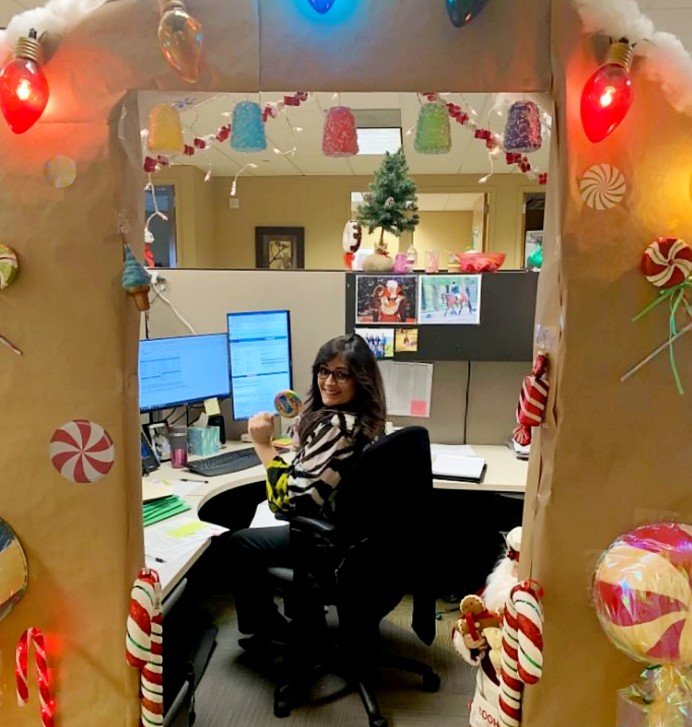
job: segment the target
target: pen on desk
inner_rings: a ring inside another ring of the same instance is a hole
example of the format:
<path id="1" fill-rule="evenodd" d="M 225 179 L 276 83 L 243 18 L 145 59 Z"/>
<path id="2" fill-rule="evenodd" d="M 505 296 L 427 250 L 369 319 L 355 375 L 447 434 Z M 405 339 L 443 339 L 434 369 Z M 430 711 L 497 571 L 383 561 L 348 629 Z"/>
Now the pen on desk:
<path id="1" fill-rule="evenodd" d="M 154 558 L 155 562 L 161 563 L 165 563 L 166 562 L 163 558 L 157 557 Z"/>
<path id="2" fill-rule="evenodd" d="M 205 483 L 209 483 L 209 480 L 194 479 L 186 478 L 179 478 L 179 481 L 186 482 L 194 482 Z"/>

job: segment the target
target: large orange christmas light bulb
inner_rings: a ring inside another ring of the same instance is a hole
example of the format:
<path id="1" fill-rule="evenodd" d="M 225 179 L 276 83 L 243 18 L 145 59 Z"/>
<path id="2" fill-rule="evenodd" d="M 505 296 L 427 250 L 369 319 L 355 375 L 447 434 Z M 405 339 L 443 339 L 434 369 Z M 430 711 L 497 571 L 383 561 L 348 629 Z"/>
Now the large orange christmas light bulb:
<path id="1" fill-rule="evenodd" d="M 632 105 L 633 93 L 630 71 L 633 55 L 631 46 L 625 37 L 616 42 L 611 43 L 606 60 L 586 82 L 581 97 L 581 119 L 586 134 L 590 141 L 599 142 L 606 138 L 622 121 Z"/>
<path id="2" fill-rule="evenodd" d="M 0 109 L 11 130 L 18 134 L 24 133 L 36 123 L 43 113 L 49 98 L 49 86 L 41 69 L 42 57 L 42 49 L 35 30 L 31 29 L 29 36 L 18 38 L 12 59 L 0 70 Z"/>

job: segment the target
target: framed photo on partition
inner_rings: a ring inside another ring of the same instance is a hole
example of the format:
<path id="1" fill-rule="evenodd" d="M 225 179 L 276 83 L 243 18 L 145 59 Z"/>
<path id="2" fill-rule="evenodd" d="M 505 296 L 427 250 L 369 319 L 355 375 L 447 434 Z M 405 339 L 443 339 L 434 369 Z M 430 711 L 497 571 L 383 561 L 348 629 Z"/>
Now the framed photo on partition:
<path id="1" fill-rule="evenodd" d="M 416 275 L 411 275 L 364 274 L 356 276 L 356 323 L 360 325 L 367 324 L 416 324 L 416 308 L 417 292 Z"/>
<path id="2" fill-rule="evenodd" d="M 304 269 L 304 227 L 255 227 L 256 267 L 274 269 Z"/>
<path id="3" fill-rule="evenodd" d="M 418 305 L 418 316 L 419 324 L 435 324 L 480 325 L 481 289 L 482 275 L 455 275 L 423 275 L 419 278 Z"/>

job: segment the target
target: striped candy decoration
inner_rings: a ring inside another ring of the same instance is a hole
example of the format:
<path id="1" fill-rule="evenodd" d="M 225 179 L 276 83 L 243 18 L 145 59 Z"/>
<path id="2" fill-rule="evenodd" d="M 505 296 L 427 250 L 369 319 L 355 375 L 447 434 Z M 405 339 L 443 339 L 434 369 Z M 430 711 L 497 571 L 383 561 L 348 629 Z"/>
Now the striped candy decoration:
<path id="1" fill-rule="evenodd" d="M 692 249 L 685 241 L 671 237 L 659 237 L 646 248 L 642 260 L 642 270 L 647 280 L 655 286 L 661 288 L 669 288 L 680 284 L 687 280 L 692 274 Z"/>
<path id="2" fill-rule="evenodd" d="M 15 655 L 15 672 L 17 699 L 20 706 L 25 706 L 29 698 L 28 671 L 28 653 L 31 645 L 34 649 L 37 672 L 37 683 L 39 695 L 41 721 L 42 727 L 54 727 L 55 703 L 51 695 L 44 635 L 40 629 L 35 627 L 29 627 L 22 634 L 17 645 Z"/>
<path id="3" fill-rule="evenodd" d="M 519 424 L 528 427 L 535 427 L 542 423 L 548 396 L 549 386 L 547 379 L 548 359 L 546 355 L 540 353 L 536 358 L 530 375 L 524 378 L 517 411 L 517 420 Z"/>
<path id="4" fill-rule="evenodd" d="M 521 704 L 524 685 L 536 683 L 541 677 L 543 661 L 542 657 L 543 645 L 542 633 L 543 615 L 540 600 L 543 590 L 533 581 L 524 581 L 513 588 L 505 606 L 502 634 L 502 643 L 499 704 L 500 724 L 504 727 L 518 727 L 521 723 Z"/>
<path id="5" fill-rule="evenodd" d="M 652 664 L 692 665 L 692 524 L 662 522 L 643 525 L 619 537 L 604 553 L 597 566 L 593 586 L 594 601 L 601 626 L 612 641 L 633 658 Z"/>
<path id="6" fill-rule="evenodd" d="M 140 570 L 132 588 L 127 622 L 126 655 L 128 664 L 141 672 L 140 677 L 141 726 L 163 725 L 163 675 L 162 652 L 162 629 L 161 588 L 158 574 L 153 570 L 145 568 Z"/>

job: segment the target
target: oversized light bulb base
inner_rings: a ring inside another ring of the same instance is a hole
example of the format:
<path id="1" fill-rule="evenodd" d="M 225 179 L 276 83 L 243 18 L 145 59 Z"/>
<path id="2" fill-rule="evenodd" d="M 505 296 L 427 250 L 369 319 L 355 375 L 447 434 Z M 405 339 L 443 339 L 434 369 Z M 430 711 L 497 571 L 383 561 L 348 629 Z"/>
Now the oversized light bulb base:
<path id="1" fill-rule="evenodd" d="M 17 134 L 24 133 L 36 123 L 43 113 L 49 98 L 49 87 L 41 66 L 43 59 L 42 47 L 33 28 L 28 36 L 19 38 L 16 44 L 12 59 L 0 70 L 0 109 L 11 130 Z"/>
<path id="2" fill-rule="evenodd" d="M 331 8 L 335 1 L 336 0 L 309 0 L 311 5 L 318 13 L 322 14 L 326 14 Z"/>
<path id="3" fill-rule="evenodd" d="M 622 38 L 618 41 L 611 43 L 606 60 L 587 81 L 582 92 L 580 109 L 583 128 L 590 141 L 596 143 L 602 141 L 613 132 L 626 116 L 633 102 L 633 92 L 630 72 L 633 56 L 632 46 L 626 38 Z"/>
<path id="4" fill-rule="evenodd" d="M 200 22 L 188 14 L 185 4 L 182 0 L 159 0 L 159 5 L 161 16 L 158 28 L 158 37 L 159 47 L 164 57 L 171 67 L 175 69 L 182 79 L 193 84 L 198 78 L 202 61 L 203 29 Z"/>

